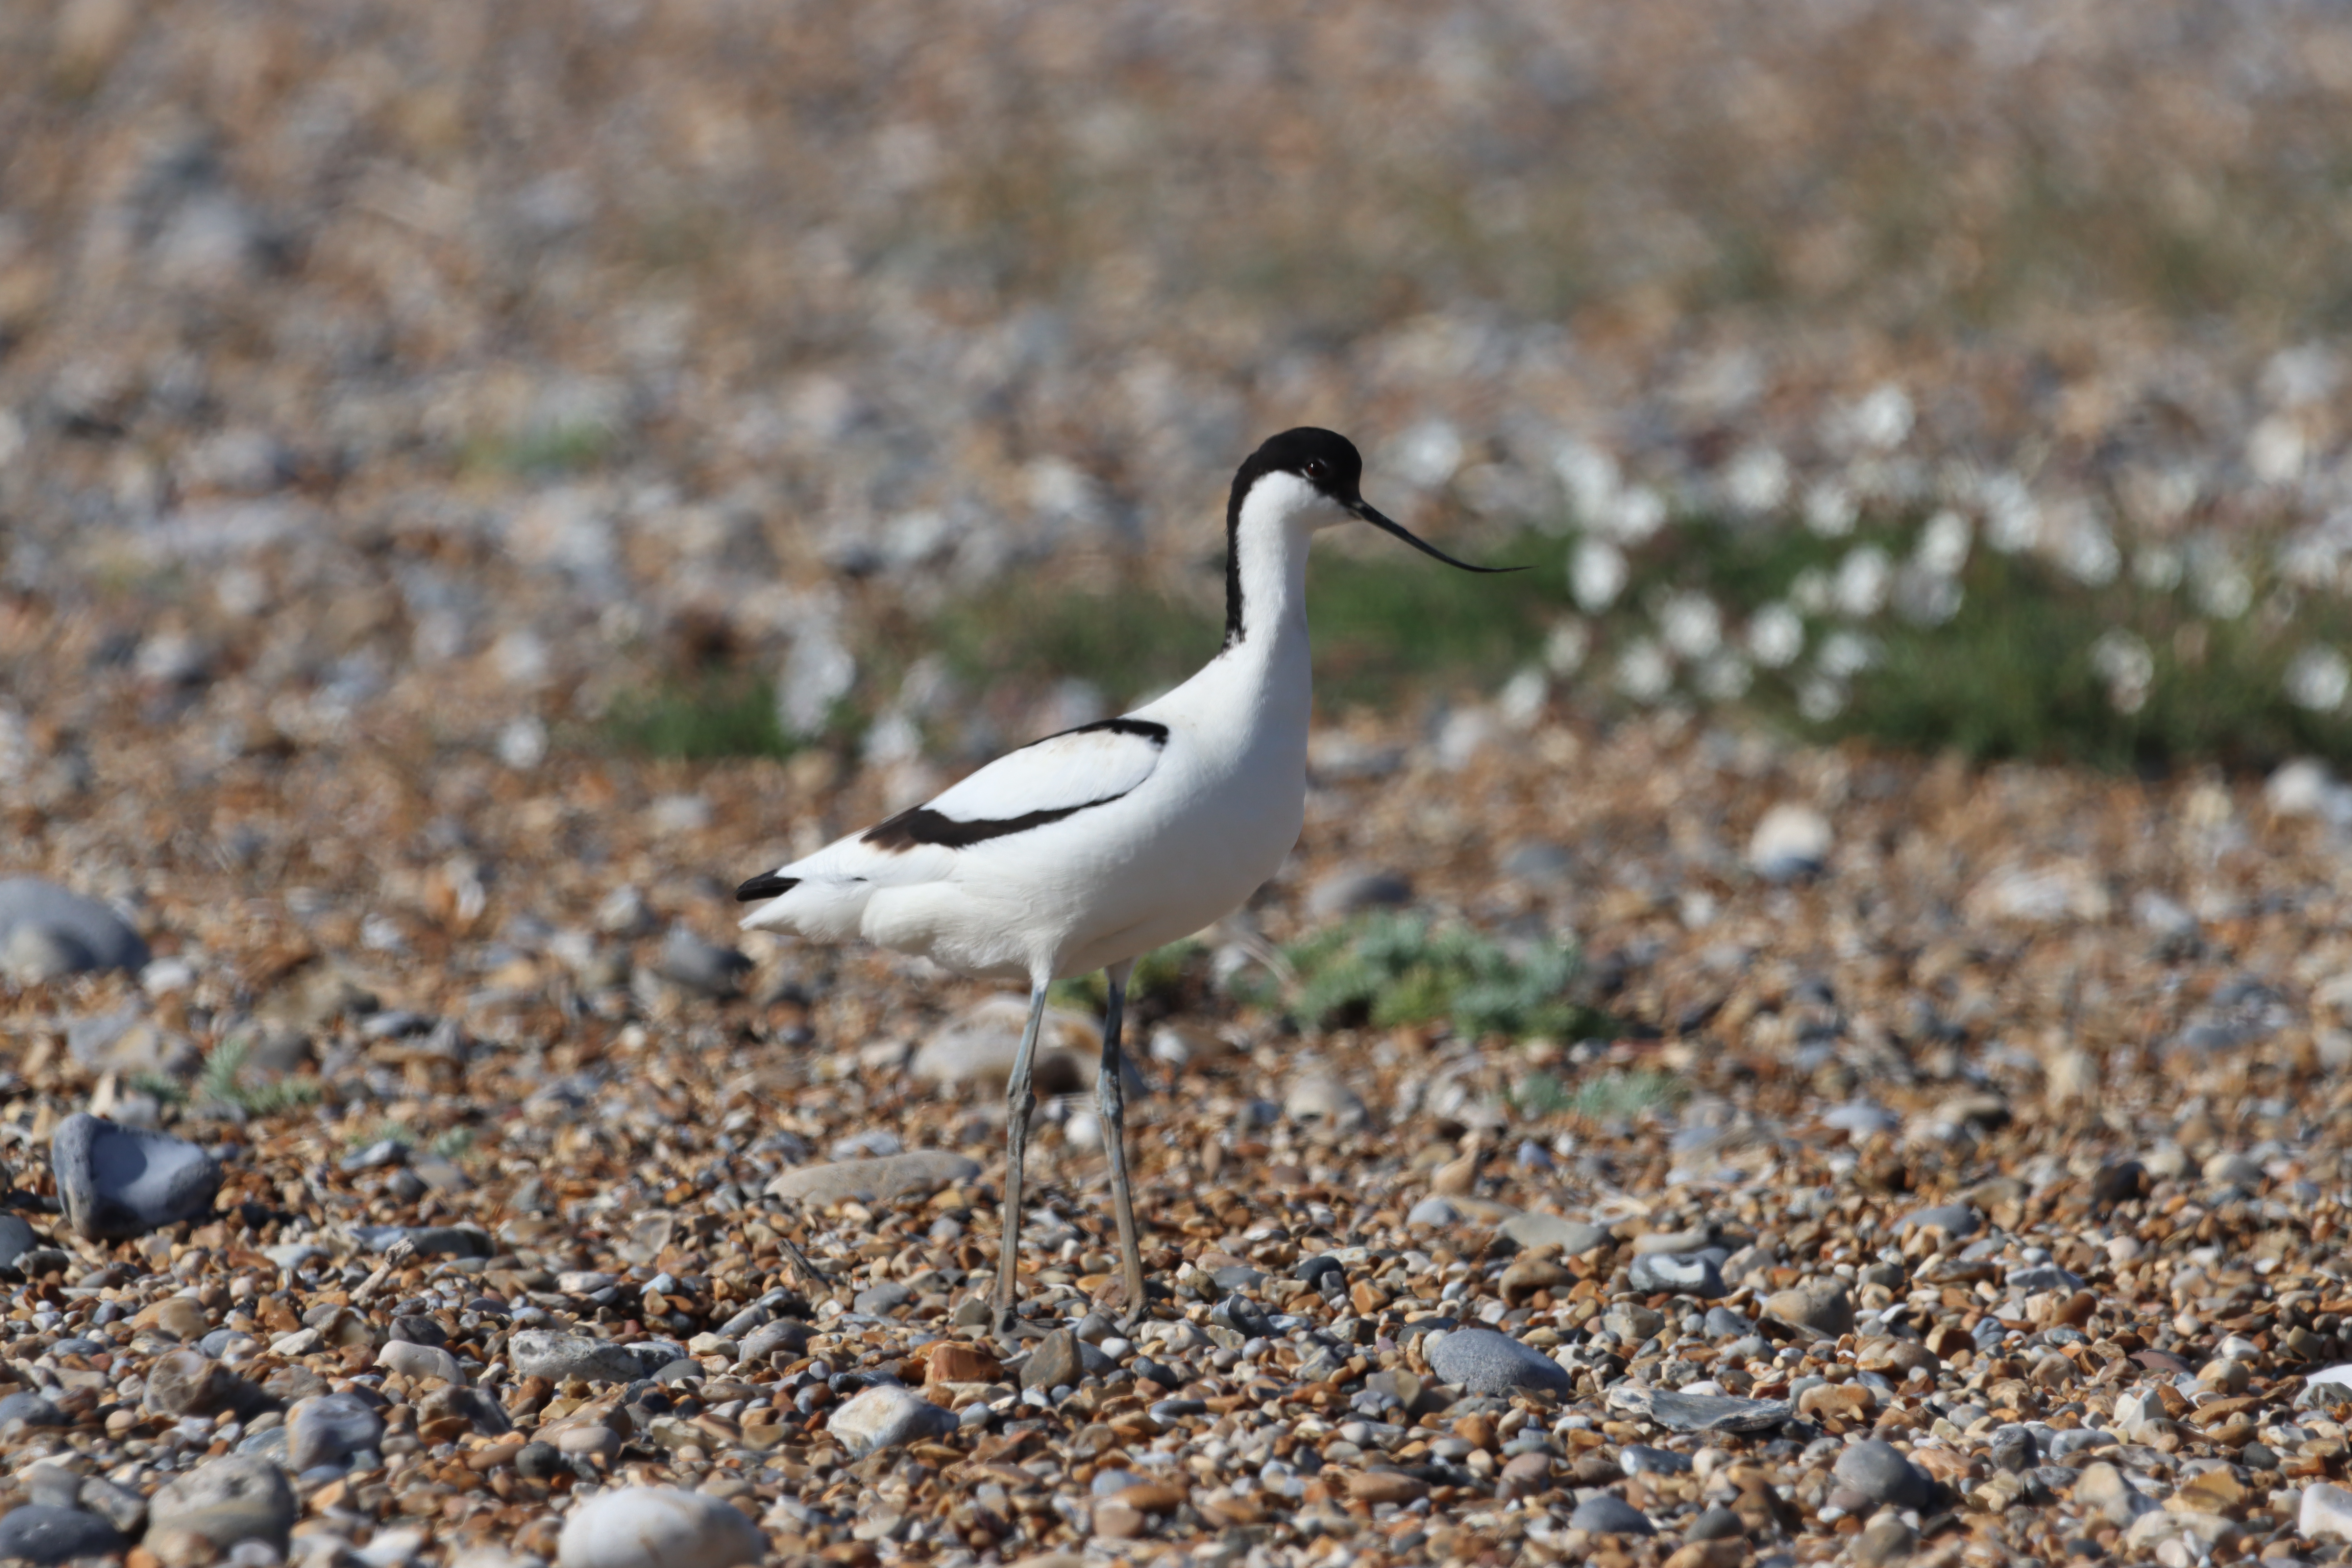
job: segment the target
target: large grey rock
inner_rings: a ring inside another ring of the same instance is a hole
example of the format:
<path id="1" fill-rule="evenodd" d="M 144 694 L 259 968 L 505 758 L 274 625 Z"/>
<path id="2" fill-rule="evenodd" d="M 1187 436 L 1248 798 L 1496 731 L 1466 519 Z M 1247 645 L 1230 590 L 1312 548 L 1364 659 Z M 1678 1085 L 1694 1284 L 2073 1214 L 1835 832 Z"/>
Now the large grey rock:
<path id="1" fill-rule="evenodd" d="M 629 1347 L 573 1333 L 541 1329 L 525 1329 L 511 1334 L 506 1350 L 512 1371 L 518 1377 L 542 1376 L 555 1383 L 575 1376 L 590 1382 L 634 1382 L 644 1373 L 643 1359 Z"/>
<path id="2" fill-rule="evenodd" d="M 282 1552 L 297 1514 L 296 1500 L 283 1472 L 271 1460 L 258 1456 L 231 1455 L 211 1460 L 159 1489 L 149 1501 L 150 1538 L 174 1530 L 198 1534 L 224 1551 L 243 1541 L 268 1541 Z"/>
<path id="3" fill-rule="evenodd" d="M 28 1426 L 59 1426 L 67 1424 L 65 1415 L 58 1405 L 42 1394 L 27 1390 L 21 1390 L 0 1396 L 0 1429 L 5 1429 L 11 1422 L 20 1422 Z"/>
<path id="4" fill-rule="evenodd" d="M 1512 1215 L 1497 1227 L 1498 1231 L 1525 1248 L 1550 1246 L 1558 1247 L 1565 1257 L 1577 1257 L 1595 1250 L 1613 1241 L 1612 1234 L 1603 1227 L 1543 1212 L 1529 1211 Z"/>
<path id="5" fill-rule="evenodd" d="M 1646 1514 L 1623 1499 L 1612 1493 L 1601 1492 L 1579 1504 L 1572 1512 L 1569 1526 L 1597 1535 L 1654 1535 L 1655 1526 Z"/>
<path id="6" fill-rule="evenodd" d="M 1539 1352 L 1507 1335 L 1489 1329 L 1470 1328 L 1444 1334 L 1427 1353 L 1431 1368 L 1441 1380 L 1476 1394 L 1503 1395 L 1529 1391 L 1546 1390 L 1566 1395 L 1572 1384 L 1567 1370 Z"/>
<path id="7" fill-rule="evenodd" d="M 559 1568 L 733 1568 L 759 1563 L 768 1551 L 767 1539 L 751 1519 L 726 1500 L 668 1488 L 630 1487 L 595 1496 L 572 1510 L 558 1540 Z"/>
<path id="8" fill-rule="evenodd" d="M 16 1215 L 0 1214 L 0 1269 L 14 1269 L 24 1254 L 38 1246 L 38 1239 L 29 1224 Z"/>
<path id="9" fill-rule="evenodd" d="M 820 1205 L 848 1200 L 870 1203 L 886 1201 L 908 1193 L 925 1193 L 980 1175 L 981 1166 L 970 1158 L 941 1151 L 917 1151 L 895 1155 L 801 1167 L 782 1173 L 771 1182 L 765 1191 L 771 1196 Z"/>
<path id="10" fill-rule="evenodd" d="M 1049 1391 L 1056 1386 L 1076 1385 L 1083 1374 L 1080 1357 L 1080 1343 L 1075 1331 L 1066 1327 L 1045 1335 L 1021 1368 L 1020 1382 L 1024 1390 L 1043 1388 Z"/>
<path id="11" fill-rule="evenodd" d="M 228 1370 L 195 1348 L 183 1347 L 157 1358 L 150 1366 L 145 1382 L 145 1402 L 152 1410 L 174 1416 L 211 1415 L 226 1405 L 233 1394 L 236 1379 Z"/>
<path id="12" fill-rule="evenodd" d="M 1915 1467 L 1902 1452 L 1885 1441 L 1867 1440 L 1850 1444 L 1838 1458 L 1832 1471 L 1836 1480 L 1866 1497 L 1874 1507 L 1932 1509 L 1937 1501 L 1941 1491 L 1933 1479 Z"/>
<path id="13" fill-rule="evenodd" d="M 0 972 L 21 984 L 34 984 L 74 973 L 110 969 L 139 970 L 150 960 L 148 946 L 121 917 L 106 906 L 37 877 L 0 878 Z"/>
<path id="14" fill-rule="evenodd" d="M 814 1331 L 808 1323 L 797 1320 L 784 1319 L 758 1326 L 741 1338 L 739 1344 L 739 1360 L 756 1363 L 781 1352 L 797 1354 L 804 1350 Z"/>
<path id="15" fill-rule="evenodd" d="M 1629 1284 L 1633 1290 L 1646 1292 L 1669 1292 L 1705 1300 L 1714 1300 L 1728 1293 L 1715 1259 L 1701 1254 L 1651 1253 L 1637 1257 L 1629 1270 Z"/>
<path id="16" fill-rule="evenodd" d="M 385 1425 L 373 1407 L 354 1394 L 332 1394 L 303 1399 L 294 1405 L 286 1417 L 288 1462 L 297 1475 L 316 1466 L 337 1463 L 360 1451 L 376 1449 L 382 1440 Z"/>
<path id="17" fill-rule="evenodd" d="M 376 1364 L 415 1381 L 436 1379 L 454 1386 L 463 1386 L 468 1380 L 456 1356 L 444 1348 L 395 1340 L 386 1343 L 377 1352 Z"/>
<path id="18" fill-rule="evenodd" d="M 209 1214 L 223 1175 L 219 1164 L 191 1142 L 159 1132 L 121 1127 L 83 1112 L 60 1122 L 51 1141 L 51 1162 L 60 1200 L 71 1227 L 89 1239 L 114 1239 L 139 1236 L 167 1225 Z"/>
<path id="19" fill-rule="evenodd" d="M 121 1552 L 129 1544 L 119 1531 L 104 1518 L 72 1508 L 36 1503 L 16 1508 L 0 1518 L 0 1560 L 21 1560 L 37 1564 L 59 1564 L 79 1557 Z"/>
<path id="20" fill-rule="evenodd" d="M 1761 1304 L 1766 1314 L 1790 1326 L 1808 1331 L 1823 1339 L 1833 1339 L 1853 1331 L 1855 1317 L 1853 1302 L 1843 1285 L 1833 1279 L 1807 1281 L 1767 1297 Z"/>
<path id="21" fill-rule="evenodd" d="M 827 1430 L 855 1458 L 926 1437 L 943 1436 L 959 1429 L 958 1416 L 915 1390 L 895 1384 L 884 1384 L 864 1390 L 839 1407 L 827 1424 Z"/>
<path id="22" fill-rule="evenodd" d="M 1750 1434 L 1775 1429 L 1789 1419 L 1792 1408 L 1787 1401 L 1749 1399 L 1729 1395 L 1688 1394 L 1646 1387 L 1627 1380 L 1609 1388 L 1607 1399 L 1611 1407 L 1644 1415 L 1669 1430 L 1690 1433 L 1711 1432 Z"/>
<path id="23" fill-rule="evenodd" d="M 2352 1490 L 2323 1481 L 2305 1488 L 2299 1506 L 2297 1533 L 2313 1541 L 2330 1539 L 2352 1542 Z"/>

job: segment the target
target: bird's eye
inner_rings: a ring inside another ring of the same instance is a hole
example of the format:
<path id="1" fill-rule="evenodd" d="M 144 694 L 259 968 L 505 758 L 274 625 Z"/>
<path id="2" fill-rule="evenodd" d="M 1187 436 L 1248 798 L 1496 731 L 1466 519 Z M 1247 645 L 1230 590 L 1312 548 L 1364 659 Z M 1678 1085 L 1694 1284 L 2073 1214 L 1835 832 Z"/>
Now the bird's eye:
<path id="1" fill-rule="evenodd" d="M 1328 476 L 1328 471 L 1327 464 L 1322 459 L 1312 459 L 1306 465 L 1306 473 L 1310 478 L 1319 479 Z"/>

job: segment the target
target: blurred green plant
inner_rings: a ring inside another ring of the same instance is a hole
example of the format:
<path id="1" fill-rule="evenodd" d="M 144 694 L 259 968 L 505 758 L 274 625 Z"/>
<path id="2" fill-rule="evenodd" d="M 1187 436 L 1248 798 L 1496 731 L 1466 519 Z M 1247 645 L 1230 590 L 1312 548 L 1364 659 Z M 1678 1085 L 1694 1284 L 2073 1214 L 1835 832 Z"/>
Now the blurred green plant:
<path id="1" fill-rule="evenodd" d="M 192 1097 L 195 1104 L 214 1103 L 235 1108 L 251 1115 L 270 1115 L 317 1103 L 324 1091 L 317 1079 L 281 1078 L 267 1084 L 247 1084 L 242 1078 L 255 1043 L 249 1035 L 229 1035 L 206 1053 Z"/>
<path id="2" fill-rule="evenodd" d="M 508 436 L 476 436 L 462 445 L 457 458 L 459 470 L 469 473 L 503 473 L 527 476 L 548 477 L 586 470 L 603 463 L 615 446 L 615 431 L 601 421 L 584 420 L 535 426 Z"/>
<path id="3" fill-rule="evenodd" d="M 1381 1028 L 1444 1020 L 1460 1037 L 1607 1037 L 1613 1030 L 1608 1016 L 1566 994 L 1580 968 L 1574 949 L 1538 942 L 1516 952 L 1465 924 L 1411 913 L 1376 911 L 1308 936 L 1281 950 L 1290 978 L 1286 984 L 1270 973 L 1236 983 L 1240 999 L 1278 1008 L 1304 1027 L 1318 1029 L 1366 1025 Z"/>
<path id="4" fill-rule="evenodd" d="M 1165 998 L 1181 988 L 1190 972 L 1207 958 L 1207 945 L 1191 937 L 1142 954 L 1129 975 L 1127 1007 L 1131 1015 L 1143 1001 Z M 1101 1013 L 1108 1007 L 1108 985 L 1100 971 L 1087 975 L 1055 982 L 1048 995 L 1055 1005 Z"/>
<path id="5" fill-rule="evenodd" d="M 1674 1074 L 1661 1069 L 1646 1068 L 1608 1073 L 1577 1081 L 1571 1088 L 1547 1073 L 1530 1074 L 1514 1089 L 1513 1102 L 1522 1114 L 1538 1119 L 1557 1114 L 1601 1122 L 1631 1121 L 1646 1111 L 1671 1108 L 1687 1098 L 1690 1087 Z"/>
<path id="6" fill-rule="evenodd" d="M 784 757 L 800 749 L 784 732 L 778 718 L 772 683 L 741 670 L 714 669 L 618 696 L 609 708 L 601 725 L 604 741 L 613 747 L 653 756 L 700 761 L 749 756 Z"/>

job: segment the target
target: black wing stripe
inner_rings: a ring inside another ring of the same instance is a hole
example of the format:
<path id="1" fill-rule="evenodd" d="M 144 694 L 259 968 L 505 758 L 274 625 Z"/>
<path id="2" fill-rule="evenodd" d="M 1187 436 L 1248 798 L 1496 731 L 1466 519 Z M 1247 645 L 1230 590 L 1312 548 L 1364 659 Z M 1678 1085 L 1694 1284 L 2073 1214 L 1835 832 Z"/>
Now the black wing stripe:
<path id="1" fill-rule="evenodd" d="M 919 845 L 934 845 L 961 849 L 991 839 L 1020 833 L 1065 819 L 1085 810 L 1112 803 L 1132 792 L 1124 791 L 1071 806 L 1031 812 L 1013 818 L 957 821 L 923 805 L 908 809 L 866 831 L 860 841 L 885 850 L 901 850 Z"/>
<path id="2" fill-rule="evenodd" d="M 903 850 L 921 844 L 960 848 L 1036 828 L 1125 797 L 1130 789 L 1069 806 L 1034 811 L 1013 818 L 962 821 L 950 818 L 926 805 L 908 809 L 867 830 L 860 841 L 886 850 Z M 1032 742 L 1031 746 L 1075 733 L 1110 732 L 1140 738 L 1163 750 L 1170 733 L 1165 724 L 1120 716 L 1079 726 Z"/>
<path id="3" fill-rule="evenodd" d="M 749 902 L 777 896 L 798 885 L 800 879 L 783 877 L 773 871 L 750 879 L 740 885 L 736 893 L 737 902 Z"/>

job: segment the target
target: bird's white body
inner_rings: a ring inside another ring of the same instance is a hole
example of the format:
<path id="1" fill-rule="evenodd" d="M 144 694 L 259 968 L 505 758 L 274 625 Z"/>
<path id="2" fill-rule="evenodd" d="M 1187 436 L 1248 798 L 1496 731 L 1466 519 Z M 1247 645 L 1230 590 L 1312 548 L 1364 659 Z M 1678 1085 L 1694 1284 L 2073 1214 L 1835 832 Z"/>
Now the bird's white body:
<path id="1" fill-rule="evenodd" d="M 928 839 L 889 833 L 890 824 L 841 839 L 774 874 L 794 884 L 744 919 L 745 927 L 785 928 L 824 942 L 859 937 L 971 975 L 1045 981 L 1101 970 L 1194 932 L 1230 913 L 1279 869 L 1302 828 L 1311 685 L 1304 574 L 1313 531 L 1347 516 L 1296 475 L 1261 476 L 1242 501 L 1233 542 L 1244 617 L 1225 648 L 1181 686 L 1117 721 L 1051 737 L 997 759 L 926 803 Z M 1013 828 L 1025 816 L 1052 818 Z"/>

